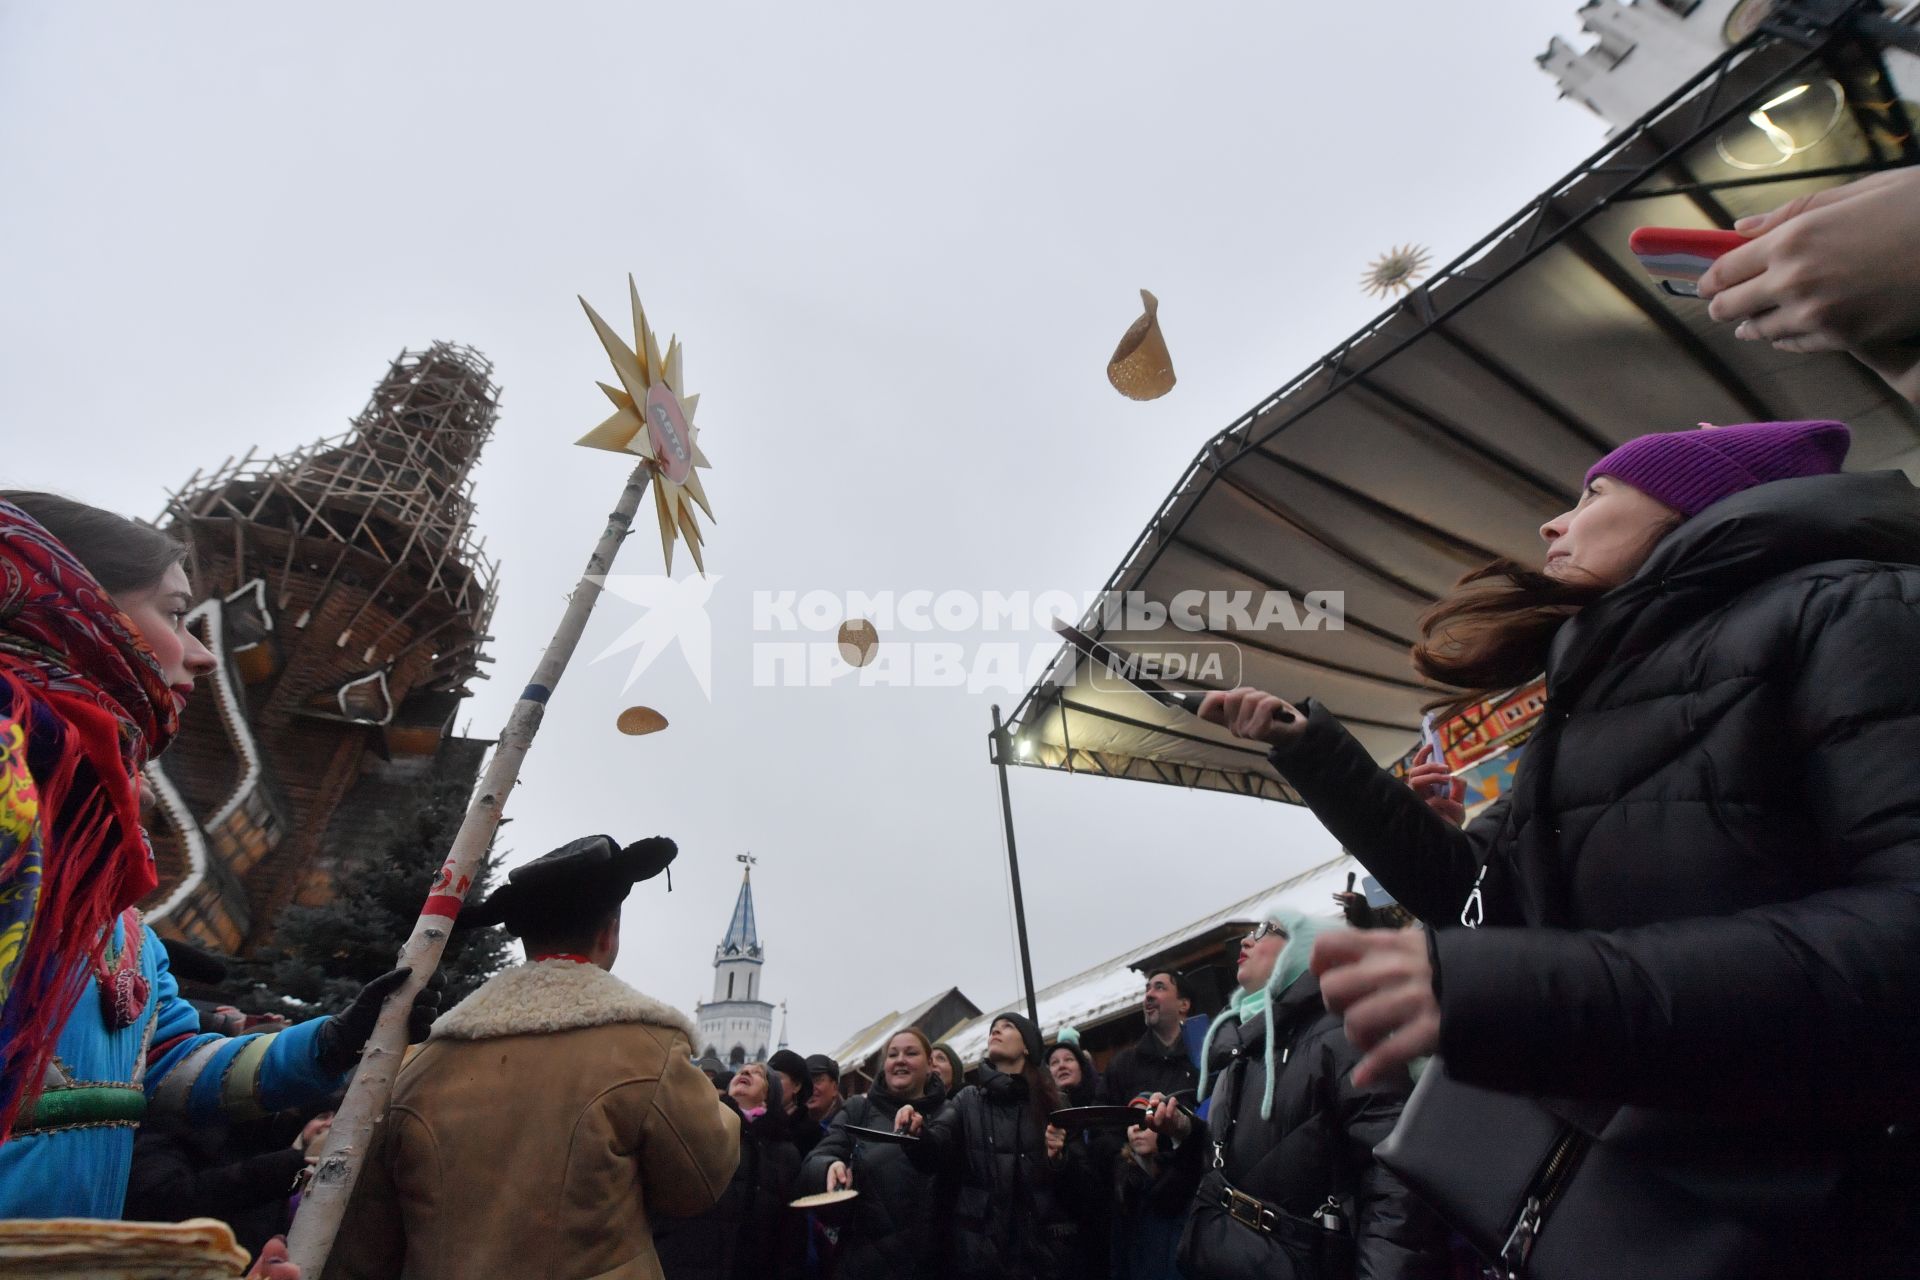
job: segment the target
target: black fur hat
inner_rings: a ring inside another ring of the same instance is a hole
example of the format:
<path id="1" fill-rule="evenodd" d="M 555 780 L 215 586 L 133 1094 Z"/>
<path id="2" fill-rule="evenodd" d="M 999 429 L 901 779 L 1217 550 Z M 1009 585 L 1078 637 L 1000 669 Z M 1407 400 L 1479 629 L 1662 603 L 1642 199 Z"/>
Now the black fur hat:
<path id="1" fill-rule="evenodd" d="M 563 934 L 593 925 L 626 900 L 634 884 L 665 872 L 678 853 L 674 841 L 658 835 L 623 847 L 608 835 L 581 838 L 512 870 L 503 884 L 478 905 L 461 913 L 458 927 L 472 928 L 503 924 L 514 936 Z"/>

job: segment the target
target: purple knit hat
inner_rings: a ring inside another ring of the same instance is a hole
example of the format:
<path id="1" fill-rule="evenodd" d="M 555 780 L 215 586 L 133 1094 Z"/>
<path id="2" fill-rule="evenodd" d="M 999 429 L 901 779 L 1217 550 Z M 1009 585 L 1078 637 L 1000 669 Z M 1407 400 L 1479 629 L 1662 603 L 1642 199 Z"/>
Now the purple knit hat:
<path id="1" fill-rule="evenodd" d="M 1849 426 L 1836 420 L 1753 423 L 1645 435 L 1624 443 L 1594 464 L 1586 475 L 1587 484 L 1600 475 L 1612 476 L 1659 500 L 1689 519 L 1722 498 L 1779 479 L 1831 474 L 1840 471 L 1851 443 Z"/>

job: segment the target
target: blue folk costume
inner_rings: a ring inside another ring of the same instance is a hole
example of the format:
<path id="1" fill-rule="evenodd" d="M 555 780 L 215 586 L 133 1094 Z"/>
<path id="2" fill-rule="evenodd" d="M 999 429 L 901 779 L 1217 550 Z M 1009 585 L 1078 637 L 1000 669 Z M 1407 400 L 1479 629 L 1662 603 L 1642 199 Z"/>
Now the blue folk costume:
<path id="1" fill-rule="evenodd" d="M 327 1019 L 275 1033 L 231 1038 L 200 1034 L 198 1011 L 180 998 L 161 944 L 131 907 L 158 884 L 151 849 L 139 824 L 138 769 L 167 745 L 177 728 L 177 709 L 164 675 L 137 630 L 69 550 L 17 507 L 0 501 L 0 1217 L 120 1217 L 136 1125 L 145 1114 L 167 1110 L 204 1120 L 253 1114 L 319 1098 L 337 1088 L 340 1075 L 321 1067 Z"/>
<path id="2" fill-rule="evenodd" d="M 182 1114 L 194 1125 L 246 1119 L 319 1099 L 339 1089 L 344 1078 L 321 1067 L 318 1049 L 327 1019 L 315 1019 L 278 1032 L 230 1037 L 200 1032 L 200 1011 L 180 997 L 160 939 L 130 910 L 115 922 L 112 958 L 121 956 L 130 933 L 138 949 L 128 969 L 143 978 L 151 994 L 130 1025 L 110 1028 L 97 979 L 90 974 L 79 1002 L 61 1030 L 39 1099 L 24 1108 L 9 1140 L 0 1149 L 0 1218 L 121 1217 L 136 1128 L 143 1118 Z"/>

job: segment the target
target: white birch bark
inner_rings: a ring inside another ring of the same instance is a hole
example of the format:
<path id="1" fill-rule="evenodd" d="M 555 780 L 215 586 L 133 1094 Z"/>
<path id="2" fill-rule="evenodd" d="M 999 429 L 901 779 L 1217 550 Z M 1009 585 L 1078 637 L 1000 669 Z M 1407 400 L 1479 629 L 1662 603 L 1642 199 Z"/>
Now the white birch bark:
<path id="1" fill-rule="evenodd" d="M 309 1280 L 320 1279 L 376 1125 L 383 1118 L 406 1046 L 406 1016 L 413 994 L 429 979 L 439 963 L 454 918 L 438 912 L 421 914 L 397 961 L 412 971 L 409 981 L 388 999 L 331 1129 L 324 1156 L 317 1165 L 288 1237 L 290 1256 Z M 496 832 L 504 806 L 543 718 L 547 702 L 576 649 L 602 589 L 595 579 L 609 572 L 651 478 L 650 464 L 642 460 L 635 468 L 529 684 L 510 713 L 495 750 L 456 835 L 449 856 L 429 893 L 428 906 L 446 908 L 446 898 L 463 899 Z"/>

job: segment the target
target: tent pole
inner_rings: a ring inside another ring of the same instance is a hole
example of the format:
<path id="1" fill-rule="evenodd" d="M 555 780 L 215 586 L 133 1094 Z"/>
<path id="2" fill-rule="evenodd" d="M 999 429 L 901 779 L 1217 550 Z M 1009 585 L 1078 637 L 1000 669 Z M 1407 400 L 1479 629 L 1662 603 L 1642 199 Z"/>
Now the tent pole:
<path id="1" fill-rule="evenodd" d="M 1011 737 L 1002 724 L 999 705 L 992 706 L 993 731 L 990 739 L 993 759 L 998 770 L 1004 829 L 1011 880 L 1015 919 L 1028 1015 L 1038 1026 L 1039 1016 L 1033 978 L 1011 806 L 1007 767 L 1007 758 L 1011 745 Z"/>

